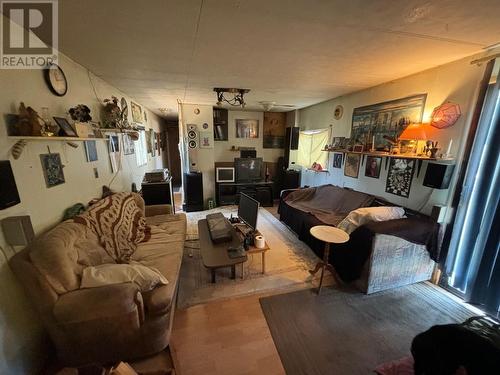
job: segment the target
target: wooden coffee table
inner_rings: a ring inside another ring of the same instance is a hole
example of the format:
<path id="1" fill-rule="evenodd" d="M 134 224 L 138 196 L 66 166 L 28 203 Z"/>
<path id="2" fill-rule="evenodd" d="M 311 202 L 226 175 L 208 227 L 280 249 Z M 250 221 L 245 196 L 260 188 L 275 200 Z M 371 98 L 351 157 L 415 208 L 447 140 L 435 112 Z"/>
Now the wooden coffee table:
<path id="1" fill-rule="evenodd" d="M 232 229 L 232 241 L 218 244 L 214 244 L 211 239 L 206 218 L 198 221 L 198 226 L 200 249 L 203 265 L 211 270 L 211 279 L 212 283 L 216 283 L 216 275 L 215 273 L 216 269 L 230 267 L 231 269 L 231 278 L 235 280 L 236 274 L 235 268 L 237 264 L 242 264 L 248 260 L 247 255 L 237 258 L 230 258 L 227 249 L 232 246 L 236 247 L 240 245 L 241 241 L 235 229 Z"/>
<path id="2" fill-rule="evenodd" d="M 265 246 L 262 248 L 258 248 L 254 246 L 249 246 L 248 250 L 245 252 L 248 254 L 261 254 L 261 258 L 262 274 L 265 274 L 265 268 L 266 264 L 265 262 L 265 258 L 266 252 L 271 249 L 270 248 L 267 242 L 265 242 Z M 244 265 L 242 262 L 241 271 L 241 278 L 243 279 L 245 275 L 244 274 Z"/>
<path id="3" fill-rule="evenodd" d="M 321 272 L 320 283 L 318 289 L 318 295 L 321 291 L 324 274 L 325 269 L 329 270 L 334 276 L 337 280 L 337 274 L 335 270 L 331 264 L 329 264 L 329 256 L 330 244 L 338 244 L 346 242 L 349 240 L 350 236 L 344 231 L 335 227 L 323 225 L 318 225 L 320 226 L 315 226 L 310 229 L 310 234 L 314 237 L 326 243 L 323 256 L 323 261 L 320 262 L 319 261 L 314 270 L 309 271 L 312 275 L 316 274 L 321 268 Z"/>

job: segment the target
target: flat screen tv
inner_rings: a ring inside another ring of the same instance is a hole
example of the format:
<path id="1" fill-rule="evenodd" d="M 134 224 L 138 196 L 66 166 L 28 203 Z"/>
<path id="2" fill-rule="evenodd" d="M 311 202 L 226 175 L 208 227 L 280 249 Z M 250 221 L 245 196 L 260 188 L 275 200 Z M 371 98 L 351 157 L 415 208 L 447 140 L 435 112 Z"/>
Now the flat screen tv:
<path id="1" fill-rule="evenodd" d="M 256 200 L 241 192 L 239 200 L 238 213 L 238 218 L 249 227 L 253 230 L 256 230 L 258 214 L 259 206 L 259 202 Z"/>
<path id="2" fill-rule="evenodd" d="M 236 178 L 237 182 L 256 182 L 262 180 L 262 172 L 263 158 L 235 158 L 234 162 L 236 171 Z"/>

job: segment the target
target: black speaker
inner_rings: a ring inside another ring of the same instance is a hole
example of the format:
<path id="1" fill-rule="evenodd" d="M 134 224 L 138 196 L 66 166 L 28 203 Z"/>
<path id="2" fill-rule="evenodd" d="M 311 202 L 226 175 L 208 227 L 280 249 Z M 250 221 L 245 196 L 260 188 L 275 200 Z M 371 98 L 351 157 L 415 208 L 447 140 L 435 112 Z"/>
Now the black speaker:
<path id="1" fill-rule="evenodd" d="M 299 139 L 300 129 L 299 127 L 287 127 L 286 130 L 285 141 L 285 145 L 289 145 L 291 151 L 292 150 L 297 150 L 298 148 L 298 143 Z"/>
<path id="2" fill-rule="evenodd" d="M 11 166 L 10 161 L 6 160 L 4 161 L 0 161 L 0 209 L 5 209 L 20 203 L 20 199 L 14 177 Z"/>
<path id="3" fill-rule="evenodd" d="M 183 210 L 186 212 L 201 211 L 204 209 L 203 198 L 203 184 L 202 173 L 198 172 L 184 173 L 184 197 Z"/>
<path id="4" fill-rule="evenodd" d="M 453 164 L 442 164 L 428 163 L 423 183 L 424 186 L 433 188 L 438 189 L 448 189 L 450 184 L 451 178 L 452 177 L 455 165 Z"/>
<path id="5" fill-rule="evenodd" d="M 283 179 L 282 188 L 283 190 L 290 189 L 295 189 L 300 187 L 301 172 L 296 170 L 287 170 L 283 171 Z"/>
<path id="6" fill-rule="evenodd" d="M 257 157 L 257 153 L 255 149 L 241 149 L 240 152 L 240 158 L 255 158 Z"/>

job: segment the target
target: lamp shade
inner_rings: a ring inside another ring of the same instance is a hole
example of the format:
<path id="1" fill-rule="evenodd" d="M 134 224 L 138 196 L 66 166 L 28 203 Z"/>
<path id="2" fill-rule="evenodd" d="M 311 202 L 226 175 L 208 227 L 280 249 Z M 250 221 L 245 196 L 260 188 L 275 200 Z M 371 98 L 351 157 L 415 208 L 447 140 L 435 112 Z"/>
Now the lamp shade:
<path id="1" fill-rule="evenodd" d="M 432 133 L 432 129 L 429 125 L 425 124 L 417 123 L 411 123 L 405 128 L 399 137 L 400 140 L 426 140 L 430 139 L 430 133 Z"/>
<path id="2" fill-rule="evenodd" d="M 431 118 L 431 125 L 436 128 L 441 129 L 447 128 L 455 124 L 461 114 L 460 106 L 457 104 L 449 103 L 445 103 L 440 106 L 436 107 L 432 113 Z"/>

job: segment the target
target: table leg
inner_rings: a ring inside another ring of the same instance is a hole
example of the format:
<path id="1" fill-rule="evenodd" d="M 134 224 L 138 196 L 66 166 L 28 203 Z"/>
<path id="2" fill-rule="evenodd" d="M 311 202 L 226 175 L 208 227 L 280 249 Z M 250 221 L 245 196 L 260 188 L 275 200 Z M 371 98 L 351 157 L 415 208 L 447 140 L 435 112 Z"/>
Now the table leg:
<path id="1" fill-rule="evenodd" d="M 262 274 L 265 274 L 265 252 L 266 251 L 262 252 Z"/>
<path id="2" fill-rule="evenodd" d="M 211 282 L 213 283 L 217 282 L 216 281 L 215 269 L 213 267 L 211 270 Z"/>
<path id="3" fill-rule="evenodd" d="M 328 266 L 329 252 L 329 243 L 325 243 L 325 246 L 323 260 L 321 268 L 321 273 L 320 282 L 317 293 L 319 295 L 321 292 L 325 268 Z"/>
<path id="4" fill-rule="evenodd" d="M 236 277 L 236 272 L 235 270 L 236 266 L 234 265 L 232 266 L 231 267 L 231 279 L 235 279 Z"/>

